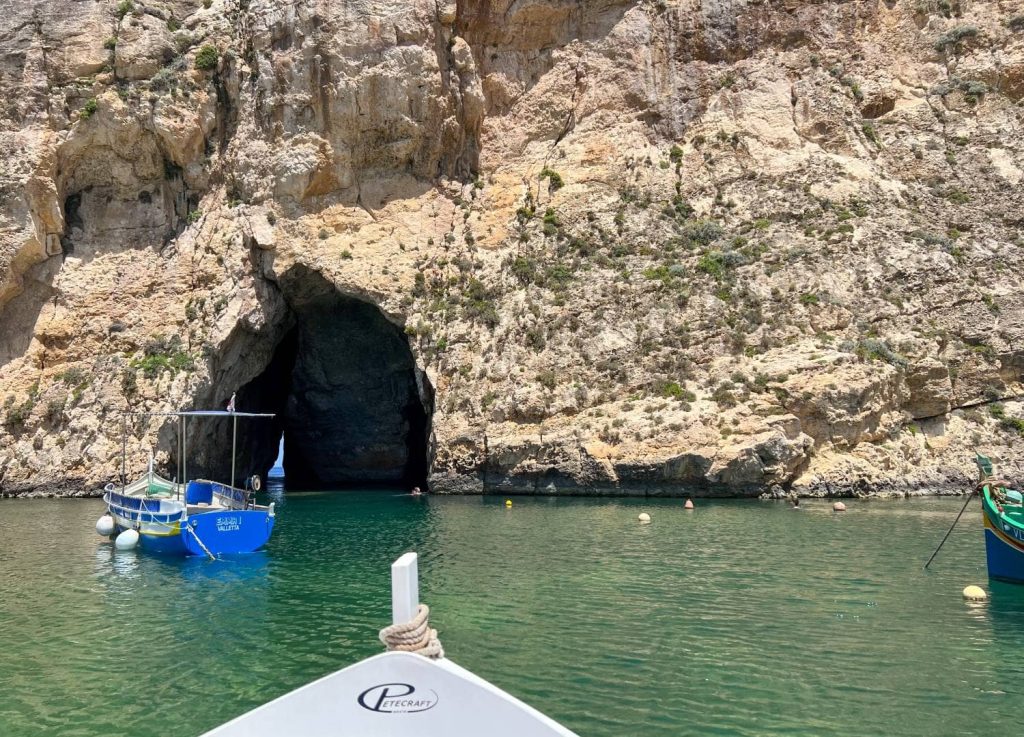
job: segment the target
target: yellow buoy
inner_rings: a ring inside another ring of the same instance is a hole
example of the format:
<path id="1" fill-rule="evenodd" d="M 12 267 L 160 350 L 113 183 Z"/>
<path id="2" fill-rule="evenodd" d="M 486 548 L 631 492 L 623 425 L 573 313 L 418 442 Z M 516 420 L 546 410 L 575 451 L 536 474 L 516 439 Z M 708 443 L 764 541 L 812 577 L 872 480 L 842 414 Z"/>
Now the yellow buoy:
<path id="1" fill-rule="evenodd" d="M 963 597 L 968 600 L 975 601 L 983 601 L 987 599 L 987 594 L 981 587 L 974 585 L 969 585 L 963 589 Z"/>
<path id="2" fill-rule="evenodd" d="M 643 512 L 638 515 L 638 521 L 643 524 L 650 523 L 651 519 L 650 514 Z"/>
<path id="3" fill-rule="evenodd" d="M 508 507 L 512 507 L 512 501 L 508 499 L 506 500 L 505 501 L 505 505 L 508 509 Z"/>

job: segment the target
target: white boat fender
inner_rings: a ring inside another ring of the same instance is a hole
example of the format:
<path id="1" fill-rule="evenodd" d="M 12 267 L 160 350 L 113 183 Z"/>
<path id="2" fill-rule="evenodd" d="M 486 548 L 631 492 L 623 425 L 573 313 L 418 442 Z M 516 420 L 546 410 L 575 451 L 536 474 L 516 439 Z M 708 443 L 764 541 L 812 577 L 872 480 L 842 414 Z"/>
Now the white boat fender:
<path id="1" fill-rule="evenodd" d="M 261 491 L 262 486 L 262 482 L 261 478 L 258 474 L 254 474 L 251 478 L 250 482 L 252 490 L 256 492 Z"/>
<path id="2" fill-rule="evenodd" d="M 115 548 L 118 550 L 132 550 L 138 545 L 139 539 L 139 533 L 133 529 L 128 529 L 119 534 L 115 539 Z"/>
<path id="3" fill-rule="evenodd" d="M 962 592 L 964 599 L 972 601 L 983 601 L 987 599 L 987 594 L 981 587 L 974 585 L 970 585 L 965 587 Z"/>
<path id="4" fill-rule="evenodd" d="M 114 534 L 115 526 L 112 516 L 108 514 L 103 514 L 97 521 L 95 527 L 97 533 L 102 536 L 108 537 Z"/>

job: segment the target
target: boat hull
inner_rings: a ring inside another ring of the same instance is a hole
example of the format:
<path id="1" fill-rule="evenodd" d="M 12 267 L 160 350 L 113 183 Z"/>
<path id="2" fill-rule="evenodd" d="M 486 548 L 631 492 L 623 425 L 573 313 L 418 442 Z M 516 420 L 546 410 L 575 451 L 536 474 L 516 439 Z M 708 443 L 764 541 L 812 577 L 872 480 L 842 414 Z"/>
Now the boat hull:
<path id="1" fill-rule="evenodd" d="M 139 546 L 148 552 L 164 555 L 183 556 L 190 554 L 184 543 L 179 525 L 173 531 L 159 532 L 139 530 Z M 117 525 L 118 533 L 129 528 Z"/>
<path id="2" fill-rule="evenodd" d="M 206 555 L 203 545 L 215 554 L 233 554 L 253 552 L 263 547 L 269 539 L 275 523 L 275 516 L 263 510 L 229 510 L 192 515 L 184 524 L 181 537 L 188 555 Z"/>
<path id="3" fill-rule="evenodd" d="M 268 543 L 276 518 L 263 511 L 241 510 L 232 510 L 223 512 L 213 512 L 195 515 L 167 530 L 140 529 L 139 545 L 149 552 L 167 555 L 203 556 L 208 553 L 215 555 L 255 552 Z M 115 525 L 118 534 L 131 526 L 118 521 Z"/>
<path id="4" fill-rule="evenodd" d="M 210 482 L 190 482 L 188 492 L 204 492 L 210 500 L 217 499 L 217 508 L 188 513 L 192 506 L 176 499 L 156 498 L 120 493 L 113 489 L 108 490 L 104 497 L 118 533 L 128 529 L 138 530 L 139 544 L 145 550 L 159 554 L 193 556 L 232 554 L 253 552 L 263 547 L 269 539 L 275 523 L 273 507 L 244 508 L 245 500 L 243 491 Z M 200 507 L 210 506 L 205 501 Z"/>
<path id="5" fill-rule="evenodd" d="M 1019 524 L 1001 514 L 992 499 L 987 486 L 982 495 L 986 548 L 986 556 L 989 578 L 1024 584 L 1024 531 Z"/>

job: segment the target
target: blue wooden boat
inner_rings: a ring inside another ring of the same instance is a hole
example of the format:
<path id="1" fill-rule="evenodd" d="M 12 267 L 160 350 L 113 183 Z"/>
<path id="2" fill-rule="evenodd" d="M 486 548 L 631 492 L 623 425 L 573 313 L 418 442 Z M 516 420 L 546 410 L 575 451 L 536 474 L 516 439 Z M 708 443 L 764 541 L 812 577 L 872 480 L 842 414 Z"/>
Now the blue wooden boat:
<path id="1" fill-rule="evenodd" d="M 1024 494 L 1009 487 L 1008 482 L 995 477 L 990 459 L 978 454 L 977 461 L 982 477 L 980 483 L 988 574 L 991 578 L 1024 584 Z"/>
<path id="2" fill-rule="evenodd" d="M 146 475 L 129 484 L 118 487 L 108 483 L 103 497 L 108 513 L 97 522 L 97 532 L 115 536 L 118 549 L 132 548 L 136 544 L 147 550 L 160 554 L 215 557 L 219 555 L 252 552 L 264 546 L 270 538 L 275 522 L 274 503 L 264 506 L 256 504 L 254 496 L 260 489 L 259 475 L 246 479 L 242 487 L 235 486 L 235 454 L 237 442 L 237 422 L 239 418 L 266 418 L 274 415 L 226 411 L 194 411 L 170 413 L 146 413 L 152 415 L 177 417 L 179 421 L 179 470 L 182 478 L 187 478 L 187 422 L 189 418 L 233 418 L 232 475 L 230 485 L 204 479 L 189 480 L 186 484 L 170 481 L 154 473 L 152 459 Z"/>

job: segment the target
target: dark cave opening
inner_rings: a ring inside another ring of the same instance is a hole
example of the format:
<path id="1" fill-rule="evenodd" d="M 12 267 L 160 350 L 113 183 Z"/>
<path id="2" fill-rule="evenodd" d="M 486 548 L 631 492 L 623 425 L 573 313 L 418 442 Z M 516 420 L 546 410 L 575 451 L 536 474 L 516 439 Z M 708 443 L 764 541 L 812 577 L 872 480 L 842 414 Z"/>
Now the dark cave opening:
<path id="1" fill-rule="evenodd" d="M 293 327 L 279 341 L 265 370 L 237 391 L 236 407 L 239 411 L 275 413 L 274 420 L 239 419 L 237 483 L 255 472 L 264 478 L 277 457 L 280 437 L 284 437 L 285 486 L 291 490 L 426 487 L 433 395 L 428 380 L 418 371 L 405 333 L 372 304 L 343 295 L 317 273 L 296 266 L 282 277 L 281 285 L 292 314 Z M 226 462 L 215 459 L 214 453 L 206 453 L 197 468 L 223 477 L 230 476 L 231 422 L 220 420 L 206 440 Z"/>
<path id="2" fill-rule="evenodd" d="M 65 220 L 65 228 L 61 238 L 62 253 L 66 257 L 74 252 L 73 235 L 76 229 L 81 230 L 85 227 L 82 215 L 80 211 L 82 199 L 82 192 L 76 192 L 66 197 L 64 204 Z"/>

